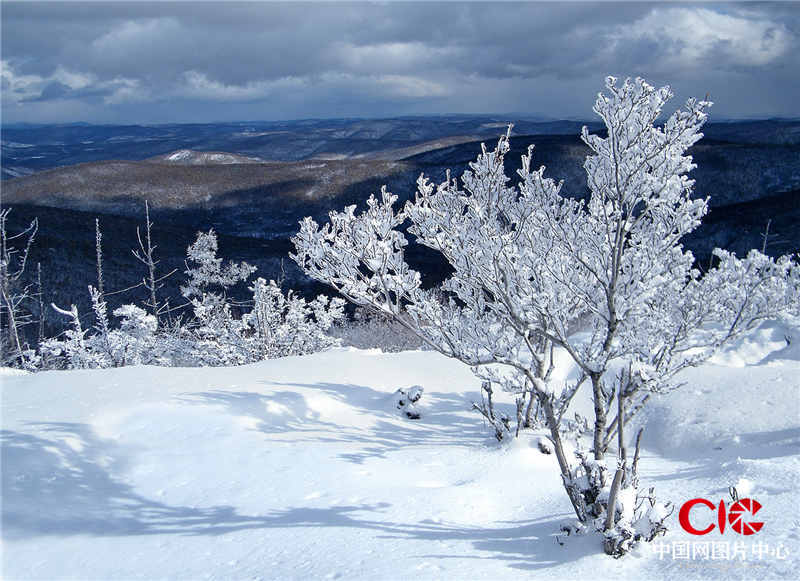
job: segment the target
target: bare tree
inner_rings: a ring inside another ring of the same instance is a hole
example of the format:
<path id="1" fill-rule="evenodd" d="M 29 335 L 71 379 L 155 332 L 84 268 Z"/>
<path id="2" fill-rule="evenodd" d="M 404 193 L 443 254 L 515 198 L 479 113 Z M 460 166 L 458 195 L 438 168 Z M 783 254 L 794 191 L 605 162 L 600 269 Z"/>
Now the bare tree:
<path id="1" fill-rule="evenodd" d="M 97 291 L 101 300 L 103 299 L 105 294 L 104 289 L 104 281 L 102 265 L 103 256 L 102 255 L 102 235 L 99 222 L 99 218 L 95 218 L 96 249 L 96 258 L 97 280 Z"/>
<path id="2" fill-rule="evenodd" d="M 133 255 L 147 267 L 147 274 L 142 283 L 149 293 L 149 297 L 144 303 L 148 308 L 157 321 L 163 312 L 169 312 L 168 302 L 163 304 L 158 300 L 157 291 L 163 286 L 162 281 L 175 273 L 177 268 L 162 276 L 157 276 L 157 266 L 160 261 L 155 258 L 156 245 L 153 245 L 151 234 L 153 224 L 150 219 L 148 202 L 145 200 L 145 213 L 146 221 L 143 240 L 141 229 L 137 227 L 138 250 L 132 250 Z"/>
<path id="3" fill-rule="evenodd" d="M 24 363 L 24 351 L 26 347 L 19 330 L 33 321 L 30 311 L 25 308 L 25 304 L 34 299 L 29 286 L 25 284 L 23 279 L 28 257 L 38 229 L 38 220 L 34 219 L 27 228 L 16 234 L 10 234 L 7 229 L 7 219 L 11 209 L 0 210 L 0 330 L 4 334 L 0 344 L 0 359 L 4 362 L 12 362 L 20 365 Z M 18 241 L 22 243 L 18 249 L 14 244 Z"/>
<path id="4" fill-rule="evenodd" d="M 41 343 L 44 339 L 46 318 L 46 312 L 44 302 L 44 295 L 41 272 L 41 263 L 37 263 L 37 290 L 36 294 L 39 314 L 37 340 L 37 345 Z"/>

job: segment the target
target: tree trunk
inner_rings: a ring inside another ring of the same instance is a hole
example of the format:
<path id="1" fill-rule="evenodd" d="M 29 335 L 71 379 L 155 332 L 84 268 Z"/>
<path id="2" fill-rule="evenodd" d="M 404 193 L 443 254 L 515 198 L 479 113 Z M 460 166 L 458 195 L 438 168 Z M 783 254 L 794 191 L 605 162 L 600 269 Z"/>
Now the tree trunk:
<path id="1" fill-rule="evenodd" d="M 2 298 L 6 305 L 8 324 L 8 334 L 11 341 L 11 350 L 17 360 L 21 362 L 23 358 L 22 355 L 21 343 L 18 331 L 18 323 L 16 317 L 15 308 L 10 298 L 4 290 L 2 293 Z"/>
<path id="2" fill-rule="evenodd" d="M 607 508 L 606 518 L 604 530 L 607 531 L 611 530 L 615 524 L 616 502 L 618 493 L 624 476 L 624 470 L 620 467 L 616 472 L 611 486 Z"/>
<path id="3" fill-rule="evenodd" d="M 619 386 L 618 397 L 618 424 L 617 428 L 619 457 L 621 466 L 624 472 L 622 485 L 626 485 L 627 475 L 627 453 L 624 441 L 624 415 L 625 411 L 624 400 L 624 394 L 623 383 L 621 382 Z"/>
<path id="4" fill-rule="evenodd" d="M 531 391 L 529 394 L 529 401 L 526 409 L 525 416 L 525 420 L 524 427 L 529 428 L 533 427 L 534 421 L 533 410 L 534 412 L 534 404 L 536 397 L 535 392 Z"/>
<path id="5" fill-rule="evenodd" d="M 594 425 L 593 446 L 594 458 L 599 461 L 603 459 L 605 451 L 604 440 L 607 421 L 607 415 L 605 397 L 602 387 L 601 376 L 599 373 L 592 373 L 590 377 L 592 385 L 595 420 Z"/>
<path id="6" fill-rule="evenodd" d="M 545 396 L 541 398 L 541 404 L 544 412 L 547 425 L 550 431 L 551 438 L 553 442 L 553 446 L 560 470 L 563 484 L 573 506 L 576 516 L 580 522 L 585 523 L 587 518 L 584 500 L 582 496 L 575 486 L 571 483 L 571 473 L 569 468 L 569 464 L 564 453 L 562 441 L 560 435 L 558 421 L 555 415 L 550 398 Z"/>

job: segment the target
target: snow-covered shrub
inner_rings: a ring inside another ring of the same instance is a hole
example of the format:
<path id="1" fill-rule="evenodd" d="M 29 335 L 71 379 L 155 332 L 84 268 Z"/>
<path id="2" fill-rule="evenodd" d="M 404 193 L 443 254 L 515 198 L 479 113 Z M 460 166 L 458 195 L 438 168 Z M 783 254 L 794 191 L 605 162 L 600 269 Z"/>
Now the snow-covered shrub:
<path id="1" fill-rule="evenodd" d="M 578 464 L 572 468 L 570 483 L 583 498 L 586 511 L 585 518 L 574 525 L 562 528 L 565 532 L 582 534 L 591 530 L 604 535 L 604 549 L 607 554 L 617 557 L 622 556 L 641 541 L 649 542 L 666 532 L 665 520 L 671 515 L 674 509 L 671 504 L 658 502 L 652 487 L 646 490 L 639 486 L 637 470 L 639 448 L 637 439 L 637 455 L 631 466 L 617 459 L 616 470 L 611 470 L 605 460 L 594 460 L 593 455 L 583 451 L 577 451 Z"/>
<path id="2" fill-rule="evenodd" d="M 190 282 L 181 290 L 192 306 L 194 319 L 187 328 L 192 337 L 191 356 L 198 365 L 234 365 L 290 355 L 302 355 L 326 349 L 339 343 L 327 333 L 332 325 L 344 317 L 344 301 L 338 298 L 330 299 L 322 295 L 309 302 L 289 291 L 286 295 L 275 282 L 258 278 L 249 289 L 253 292 L 252 309 L 240 317 L 234 316 L 234 307 L 241 311 L 242 305 L 234 305 L 228 300 L 227 293 L 236 284 L 246 281 L 256 269 L 246 263 L 229 263 L 223 266 L 222 259 L 217 257 L 217 236 L 211 229 L 208 233 L 198 233 L 197 239 L 187 250 L 187 261 L 191 266 L 186 270 Z"/>
<path id="3" fill-rule="evenodd" d="M 41 342 L 40 354 L 26 356 L 30 364 L 45 367 L 100 368 L 142 364 L 159 365 L 205 366 L 238 365 L 270 358 L 313 353 L 338 344 L 338 340 L 327 333 L 344 315 L 344 300 L 320 296 L 309 302 L 291 292 L 284 294 L 274 281 L 256 280 L 251 289 L 253 293 L 252 309 L 239 316 L 245 305 L 231 303 L 226 295 L 232 286 L 247 279 L 255 268 L 245 263 L 224 263 L 217 256 L 217 238 L 213 231 L 198 234 L 197 239 L 187 250 L 188 284 L 182 289 L 194 315 L 186 325 L 180 320 L 160 325 L 156 316 L 133 304 L 124 305 L 113 312 L 120 320 L 118 329 L 112 328 L 104 295 L 97 288 L 88 287 L 96 324 L 89 330 L 84 330 L 75 307 L 68 311 L 53 307 L 60 313 L 70 317 L 72 326 L 62 337 Z"/>
<path id="4" fill-rule="evenodd" d="M 193 307 L 195 319 L 192 332 L 196 338 L 193 354 L 201 365 L 231 365 L 290 355 L 302 355 L 326 349 L 336 344 L 336 340 L 327 334 L 332 325 L 343 317 L 344 300 L 319 296 L 310 303 L 290 291 L 285 295 L 275 282 L 257 278 L 250 289 L 253 293 L 253 305 L 251 311 L 238 318 L 233 315 L 232 306 L 227 299 L 227 291 L 236 284 L 247 280 L 256 269 L 246 263 L 229 263 L 224 266 L 216 254 L 218 248 L 216 234 L 211 230 L 206 233 L 198 233 L 197 239 L 187 250 L 187 260 L 193 265 L 186 271 L 190 282 L 181 290 Z"/>
<path id="5" fill-rule="evenodd" d="M 96 319 L 93 335 L 83 329 L 77 309 L 74 304 L 69 311 L 51 305 L 57 312 L 70 318 L 71 328 L 64 331 L 64 338 L 47 339 L 40 344 L 41 366 L 46 367 L 63 367 L 72 369 L 117 367 L 125 365 L 154 364 L 170 365 L 170 359 L 163 353 L 164 349 L 155 333 L 157 325 L 154 317 L 135 305 L 124 305 L 114 311 L 114 315 L 121 318 L 120 328 L 112 330 L 106 314 L 106 304 L 97 290 L 90 286 L 89 290 Z"/>
<path id="6" fill-rule="evenodd" d="M 252 310 L 243 317 L 244 327 L 248 334 L 246 341 L 254 360 L 312 353 L 327 349 L 338 344 L 338 340 L 328 334 L 331 327 L 344 317 L 344 300 L 337 298 L 330 299 L 321 295 L 309 303 L 301 297 L 296 297 L 291 290 L 285 295 L 277 284 L 271 279 L 268 284 L 263 278 L 258 278 L 252 287 L 254 304 Z"/>
<path id="7" fill-rule="evenodd" d="M 244 323 L 233 315 L 230 304 L 222 300 L 220 296 L 210 293 L 206 293 L 200 298 L 191 299 L 194 317 L 190 322 L 187 331 L 191 336 L 190 347 L 191 355 L 195 365 L 209 366 L 241 365 L 250 361 L 249 350 L 244 338 Z"/>
<path id="8" fill-rule="evenodd" d="M 665 521 L 674 513 L 674 508 L 670 502 L 662 503 L 657 500 L 652 487 L 646 492 L 634 486 L 619 489 L 616 499 L 615 514 L 613 521 L 614 525 L 609 527 L 607 521 L 600 526 L 596 526 L 596 530 L 601 531 L 604 536 L 604 549 L 606 553 L 618 558 L 627 553 L 639 542 L 650 542 L 667 531 Z"/>
<path id="9" fill-rule="evenodd" d="M 57 367 L 63 367 L 75 369 L 82 369 L 108 366 L 106 354 L 99 354 L 87 347 L 86 332 L 82 326 L 76 305 L 72 305 L 70 310 L 61 309 L 52 303 L 52 308 L 60 314 L 69 317 L 71 327 L 64 331 L 64 339 L 52 338 L 43 341 L 40 345 L 40 351 L 42 358 Z"/>
<path id="10" fill-rule="evenodd" d="M 95 318 L 95 324 L 94 328 L 95 334 L 86 338 L 86 348 L 95 353 L 100 367 L 108 367 L 117 366 L 120 364 L 116 359 L 110 338 L 110 326 L 107 313 L 107 304 L 101 291 L 90 285 L 89 290 L 90 297 Z M 98 264 L 99 280 L 102 280 L 100 262 L 98 253 Z"/>
<path id="11" fill-rule="evenodd" d="M 636 480 L 616 477 L 629 473 L 623 428 L 654 392 L 672 388 L 675 374 L 706 359 L 726 341 L 790 305 L 800 277 L 797 265 L 787 258 L 774 261 L 755 251 L 744 259 L 720 255 L 720 264 L 704 276 L 693 267 L 694 257 L 681 246 L 681 238 L 698 227 L 707 210 L 707 200 L 693 197 L 693 182 L 686 175 L 694 166 L 686 152 L 700 137 L 710 103 L 691 99 L 660 126 L 654 126 L 671 94 L 668 87 L 657 89 L 638 78 L 619 84 L 610 76 L 594 107 L 609 132 L 605 138 L 583 131 L 582 138 L 592 151 L 584 164 L 591 196 L 586 203 L 560 196 L 560 184 L 531 168 L 532 150 L 523 156 L 517 186 L 510 186 L 503 160 L 509 149 L 510 129 L 492 152 L 484 148 L 459 181 L 448 177 L 437 186 L 420 175 L 415 199 L 396 209 L 397 197 L 383 188 L 379 198 L 371 196 L 363 213 L 356 214 L 354 205 L 330 214 L 330 222 L 321 227 L 311 218 L 304 219 L 293 241 L 298 252 L 291 257 L 312 277 L 330 285 L 356 305 L 368 306 L 390 317 L 435 350 L 470 365 L 480 378 L 516 395 L 518 411 L 538 408 L 549 432 L 566 491 L 577 516 L 584 525 L 608 512 L 602 530 L 625 537 L 630 515 L 597 505 L 604 488 L 610 484 L 609 501 L 638 496 Z M 620 467 L 611 483 L 594 467 L 582 479 L 563 450 L 561 421 L 573 396 L 584 381 L 590 385 L 593 399 L 592 460 L 599 465 L 616 436 Z M 442 286 L 449 299 L 443 301 L 421 287 L 421 276 L 405 262 L 406 237 L 399 228 L 406 222 L 419 243 L 441 252 L 454 271 Z M 556 382 L 554 349 L 563 350 L 581 372 L 578 381 Z M 637 538 L 649 539 L 664 526 L 660 521 L 649 530 L 608 546 L 623 553 Z"/>
<path id="12" fill-rule="evenodd" d="M 364 349 L 378 348 L 385 352 L 397 352 L 410 350 L 425 349 L 425 345 L 418 336 L 402 326 L 391 317 L 378 312 L 373 312 L 364 307 L 357 307 L 351 317 L 343 319 L 341 323 L 331 328 L 331 335 L 341 339 L 343 345 Z"/>
<path id="13" fill-rule="evenodd" d="M 399 388 L 394 395 L 394 401 L 396 409 L 400 410 L 403 415 L 409 419 L 416 420 L 421 418 L 421 413 L 416 404 L 419 402 L 422 397 L 424 390 L 422 386 L 416 385 L 407 388 Z"/>
<path id="14" fill-rule="evenodd" d="M 161 344 L 160 339 L 156 335 L 158 324 L 156 317 L 136 305 L 128 304 L 115 309 L 113 314 L 121 319 L 120 328 L 109 333 L 110 343 L 115 354 L 115 358 L 122 365 L 155 364 L 169 365 L 170 361 Z"/>
<path id="15" fill-rule="evenodd" d="M 511 418 L 506 414 L 496 411 L 493 398 L 494 391 L 492 387 L 492 381 L 483 381 L 481 387 L 481 403 L 473 402 L 473 409 L 479 412 L 493 429 L 495 438 L 499 441 L 503 441 L 508 436 L 512 433 Z M 516 434 L 520 427 L 520 422 L 518 417 Z M 517 399 L 519 410 L 521 398 Z"/>

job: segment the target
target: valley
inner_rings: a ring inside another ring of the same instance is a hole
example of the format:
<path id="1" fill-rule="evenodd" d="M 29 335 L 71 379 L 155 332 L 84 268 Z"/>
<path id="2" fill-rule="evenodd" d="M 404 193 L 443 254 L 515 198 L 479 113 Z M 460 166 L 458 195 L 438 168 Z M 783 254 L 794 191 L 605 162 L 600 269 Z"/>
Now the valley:
<path id="1" fill-rule="evenodd" d="M 2 180 L 2 205 L 14 208 L 8 219 L 12 233 L 39 217 L 39 234 L 30 259 L 42 264 L 43 284 L 48 301 L 88 309 L 87 285 L 94 284 L 94 218 L 101 220 L 107 287 L 115 291 L 137 285 L 145 271 L 129 251 L 137 246 L 136 229 L 144 224 L 144 200 L 150 205 L 161 272 L 178 272 L 164 282 L 163 294 L 179 305 L 185 251 L 197 231 L 213 228 L 220 234 L 220 256 L 255 264 L 261 277 L 278 279 L 308 296 L 326 290 L 303 275 L 288 257 L 293 248 L 290 239 L 304 215 L 324 223 L 329 212 L 353 204 L 360 206 L 384 184 L 404 202 L 413 196 L 420 173 L 441 182 L 448 167 L 458 177 L 480 150 L 480 140 L 492 144 L 504 124 L 491 118 L 450 118 L 419 120 L 287 122 L 283 124 L 129 127 L 75 126 L 49 129 L 50 139 L 65 139 L 67 158 L 81 163 L 36 171 L 29 176 Z M 700 229 L 685 240 L 703 266 L 715 245 L 742 254 L 762 246 L 765 226 L 770 221 L 767 253 L 776 255 L 800 251 L 800 122 L 766 122 L 716 123 L 706 127 L 706 137 L 692 148 L 696 196 L 710 196 L 710 211 Z M 587 195 L 583 164 L 587 149 L 578 136 L 578 122 L 523 122 L 515 125 L 508 162 L 515 172 L 529 145 L 535 145 L 533 165 L 546 165 L 546 175 L 565 180 L 561 191 L 574 198 Z M 47 151 L 44 128 L 4 130 L 3 169 L 21 160 L 9 153 Z M 445 263 L 432 252 L 411 243 L 408 260 L 425 274 L 428 284 L 437 284 L 447 273 Z M 138 299 L 140 288 L 110 297 L 111 304 Z M 16 144 L 34 142 L 39 144 L 28 148 L 6 146 L 11 137 Z M 97 142 L 109 147 L 97 152 Z M 107 159 L 120 154 L 128 159 Z"/>

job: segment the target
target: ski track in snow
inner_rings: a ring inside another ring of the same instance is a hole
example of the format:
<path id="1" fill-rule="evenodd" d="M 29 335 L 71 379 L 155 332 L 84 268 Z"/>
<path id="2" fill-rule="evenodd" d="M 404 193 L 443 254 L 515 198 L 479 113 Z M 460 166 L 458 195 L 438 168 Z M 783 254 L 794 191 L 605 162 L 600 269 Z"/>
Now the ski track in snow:
<path id="1" fill-rule="evenodd" d="M 800 548 L 800 515 L 797 508 L 800 440 L 800 356 L 779 343 L 756 337 L 765 348 L 742 342 L 714 363 L 686 372 L 682 389 L 657 398 L 648 411 L 641 480 L 656 487 L 659 498 L 680 504 L 693 497 L 728 500 L 727 487 L 738 483 L 763 504 L 764 531 L 754 537 L 722 536 L 692 537 L 681 530 L 674 514 L 663 542 L 738 540 L 786 545 L 787 560 L 749 558 L 745 563 L 659 559 L 646 544 L 619 561 L 602 555 L 600 536 L 557 537 L 561 523 L 570 522 L 571 508 L 559 482 L 555 458 L 538 452 L 535 434 L 499 446 L 469 407 L 479 396 L 479 385 L 467 367 L 427 351 L 393 354 L 345 349 L 234 368 L 196 369 L 135 367 L 107 370 L 2 374 L 3 440 L 2 473 L 3 579 L 488 579 L 517 578 L 580 579 L 796 578 Z M 405 420 L 392 406 L 394 390 L 417 384 L 424 386 L 420 421 Z"/>

